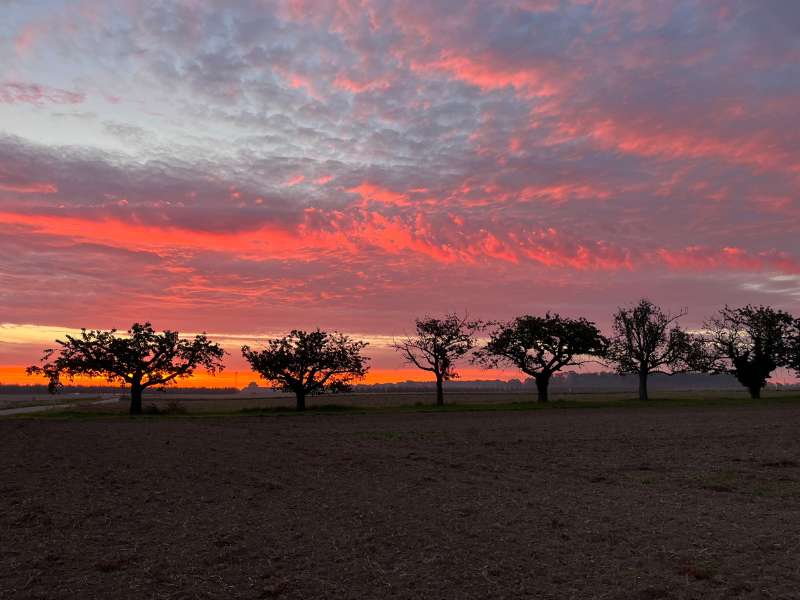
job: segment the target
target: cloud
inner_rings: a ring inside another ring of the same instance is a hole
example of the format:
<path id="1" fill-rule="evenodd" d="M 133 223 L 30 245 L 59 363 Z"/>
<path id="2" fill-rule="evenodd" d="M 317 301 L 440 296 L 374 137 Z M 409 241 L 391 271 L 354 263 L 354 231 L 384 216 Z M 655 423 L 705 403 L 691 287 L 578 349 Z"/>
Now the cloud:
<path id="1" fill-rule="evenodd" d="M 12 192 L 22 194 L 55 194 L 58 190 L 55 184 L 42 182 L 35 182 L 24 184 L 16 184 L 9 182 L 7 183 L 0 180 L 0 192 Z"/>
<path id="2" fill-rule="evenodd" d="M 35 105 L 54 104 L 79 104 L 85 101 L 85 94 L 31 83 L 13 82 L 0 82 L 0 104 L 26 103 Z"/>

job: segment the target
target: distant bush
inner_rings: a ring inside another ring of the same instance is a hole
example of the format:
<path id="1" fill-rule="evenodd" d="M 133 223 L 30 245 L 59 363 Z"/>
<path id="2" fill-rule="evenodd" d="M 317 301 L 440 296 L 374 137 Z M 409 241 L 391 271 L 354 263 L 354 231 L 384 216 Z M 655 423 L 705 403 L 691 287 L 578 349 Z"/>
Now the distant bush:
<path id="1" fill-rule="evenodd" d="M 165 410 L 167 414 L 183 414 L 187 413 L 186 407 L 177 400 L 171 400 L 167 405 Z"/>

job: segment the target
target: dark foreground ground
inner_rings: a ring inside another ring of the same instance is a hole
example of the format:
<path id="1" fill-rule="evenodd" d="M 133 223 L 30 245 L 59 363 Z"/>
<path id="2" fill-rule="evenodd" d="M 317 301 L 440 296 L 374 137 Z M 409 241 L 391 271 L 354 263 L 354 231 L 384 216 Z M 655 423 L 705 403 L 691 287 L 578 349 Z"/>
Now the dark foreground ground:
<path id="1" fill-rule="evenodd" d="M 529 412 L 431 413 L 83 420 L 0 419 L 0 598 L 659 598 L 800 598 L 800 406 L 782 405 L 759 407 L 554 410 Z"/>

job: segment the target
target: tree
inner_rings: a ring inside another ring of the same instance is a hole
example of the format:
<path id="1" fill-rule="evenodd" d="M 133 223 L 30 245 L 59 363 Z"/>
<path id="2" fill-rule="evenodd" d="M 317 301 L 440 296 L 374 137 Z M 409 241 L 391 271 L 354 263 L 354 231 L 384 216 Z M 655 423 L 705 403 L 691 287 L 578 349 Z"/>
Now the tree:
<path id="1" fill-rule="evenodd" d="M 793 370 L 798 377 L 800 377 L 800 318 L 795 320 L 792 335 L 792 339 L 788 364 L 789 368 Z"/>
<path id="2" fill-rule="evenodd" d="M 553 374 L 566 366 L 584 364 L 590 356 L 597 356 L 603 354 L 607 342 L 594 323 L 582 318 L 576 319 L 565 318 L 548 312 L 543 317 L 526 315 L 517 318 L 510 322 L 497 324 L 486 346 L 478 352 L 478 360 L 489 366 L 496 366 L 502 363 L 513 365 L 535 379 L 539 402 L 547 402 L 549 383 Z"/>
<path id="3" fill-rule="evenodd" d="M 124 336 L 118 336 L 115 329 L 108 331 L 82 329 L 79 337 L 66 336 L 66 341 L 56 340 L 61 348 L 45 350 L 41 366 L 32 366 L 27 369 L 28 374 L 38 374 L 48 376 L 50 393 L 55 393 L 62 385 L 62 376 L 72 379 L 76 376 L 104 377 L 110 382 L 123 382 L 130 385 L 131 394 L 130 415 L 142 414 L 142 390 L 152 386 L 163 386 L 192 375 L 197 368 L 202 366 L 213 375 L 224 368 L 221 361 L 225 353 L 221 346 L 211 341 L 203 334 L 190 339 L 180 339 L 178 332 L 166 330 L 162 333 L 157 333 L 149 322 L 142 324 L 134 323 Z"/>
<path id="4" fill-rule="evenodd" d="M 792 349 L 796 323 L 791 314 L 765 306 L 746 305 L 740 308 L 731 308 L 726 305 L 720 312 L 705 323 L 707 351 L 705 369 L 711 372 L 732 374 L 749 391 L 751 398 L 757 399 L 771 374 L 777 367 L 792 366 Z"/>
<path id="5" fill-rule="evenodd" d="M 361 355 L 363 348 L 367 346 L 366 342 L 354 341 L 345 335 L 335 332 L 328 333 L 318 329 L 310 332 L 294 330 L 284 337 L 268 340 L 266 348 L 260 351 L 252 350 L 247 346 L 242 346 L 242 354 L 256 372 L 276 389 L 294 393 L 296 397 L 296 409 L 302 412 L 306 407 L 306 395 L 320 394 L 326 391 L 336 392 L 349 391 L 353 382 L 362 379 L 368 371 L 367 358 Z"/>
<path id="6" fill-rule="evenodd" d="M 444 405 L 443 382 L 458 377 L 454 363 L 473 349 L 476 344 L 474 335 L 483 325 L 478 321 L 470 321 L 467 316 L 461 317 L 454 312 L 441 318 L 427 316 L 415 320 L 416 336 L 406 338 L 392 345 L 405 359 L 407 363 L 434 374 L 436 381 L 437 405 Z"/>
<path id="7" fill-rule="evenodd" d="M 637 374 L 639 378 L 639 400 L 648 400 L 647 382 L 649 374 L 660 373 L 670 375 L 691 370 L 698 361 L 698 356 L 702 351 L 702 343 L 691 336 L 677 325 L 677 320 L 686 314 L 685 310 L 673 315 L 664 311 L 648 299 L 641 299 L 637 305 L 626 308 L 619 308 L 614 316 L 613 333 L 605 353 L 605 358 L 615 365 L 617 372 L 621 374 Z"/>

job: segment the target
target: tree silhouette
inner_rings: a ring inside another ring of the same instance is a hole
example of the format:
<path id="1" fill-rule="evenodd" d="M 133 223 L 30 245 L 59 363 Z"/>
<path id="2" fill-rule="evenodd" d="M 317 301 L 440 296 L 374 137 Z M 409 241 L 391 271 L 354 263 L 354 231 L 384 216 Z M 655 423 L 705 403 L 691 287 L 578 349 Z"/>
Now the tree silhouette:
<path id="1" fill-rule="evenodd" d="M 727 306 L 705 323 L 707 349 L 705 369 L 711 372 L 732 374 L 749 391 L 751 398 L 757 399 L 771 374 L 777 367 L 792 366 L 793 338 L 796 334 L 797 323 L 789 313 L 766 306 L 747 305 L 740 308 L 731 308 Z"/>
<path id="2" fill-rule="evenodd" d="M 800 377 L 800 318 L 795 320 L 792 332 L 789 358 L 788 363 L 788 367 L 793 370 L 798 377 Z"/>
<path id="3" fill-rule="evenodd" d="M 503 363 L 512 365 L 535 379 L 539 402 L 547 402 L 549 383 L 553 374 L 566 366 L 584 364 L 589 357 L 602 355 L 607 343 L 594 323 L 582 318 L 576 319 L 565 318 L 548 312 L 543 317 L 527 315 L 518 317 L 511 322 L 497 324 L 486 346 L 477 353 L 479 361 L 491 367 Z"/>
<path id="4" fill-rule="evenodd" d="M 369 359 L 361 355 L 363 348 L 367 346 L 367 342 L 355 341 L 337 332 L 328 333 L 318 329 L 310 332 L 293 330 L 285 337 L 268 340 L 266 348 L 260 351 L 252 350 L 247 346 L 242 346 L 242 354 L 256 372 L 277 389 L 295 393 L 297 411 L 303 411 L 306 407 L 306 396 L 327 391 L 338 392 L 351 390 L 351 384 L 365 376 L 369 368 L 366 364 Z"/>
<path id="5" fill-rule="evenodd" d="M 437 405 L 444 405 L 443 382 L 459 377 L 453 363 L 474 348 L 476 342 L 473 335 L 482 327 L 480 321 L 470 321 L 466 315 L 462 318 L 454 312 L 441 318 L 427 316 L 415 320 L 416 335 L 392 344 L 393 348 L 402 354 L 406 361 L 420 369 L 433 373 L 436 379 Z"/>
<path id="6" fill-rule="evenodd" d="M 49 378 L 49 391 L 54 394 L 62 385 L 62 376 L 72 379 L 76 376 L 104 377 L 110 382 L 121 381 L 130 385 L 131 394 L 130 415 L 142 414 L 142 390 L 152 386 L 162 386 L 193 374 L 200 365 L 213 374 L 224 369 L 221 361 L 225 353 L 221 346 L 211 341 L 203 334 L 190 339 L 180 339 L 178 332 L 166 330 L 162 333 L 157 333 L 149 322 L 144 324 L 134 323 L 124 336 L 116 336 L 117 330 L 104 331 L 82 329 L 79 337 L 66 336 L 66 341 L 56 340 L 61 348 L 45 350 L 41 366 L 32 366 L 27 369 L 28 374 L 42 374 Z"/>
<path id="7" fill-rule="evenodd" d="M 702 352 L 702 344 L 680 328 L 677 324 L 677 320 L 686 314 L 684 310 L 675 315 L 667 313 L 648 299 L 641 299 L 637 305 L 626 308 L 619 308 L 614 316 L 613 333 L 604 356 L 612 363 L 619 374 L 637 374 L 639 378 L 639 400 L 648 400 L 647 382 L 649 374 L 658 373 L 670 375 L 691 370 L 698 361 L 698 357 Z"/>

